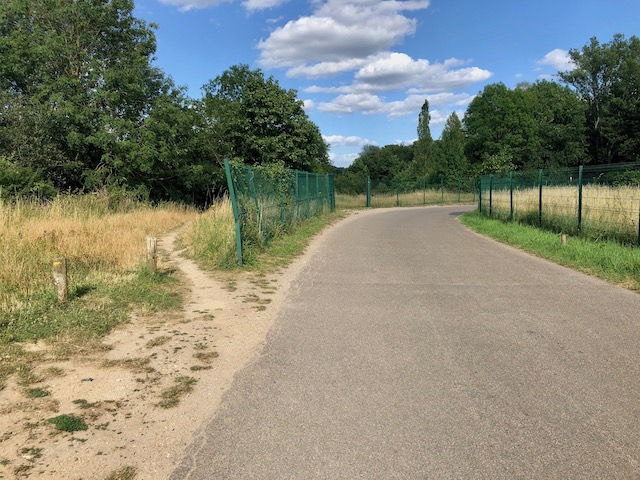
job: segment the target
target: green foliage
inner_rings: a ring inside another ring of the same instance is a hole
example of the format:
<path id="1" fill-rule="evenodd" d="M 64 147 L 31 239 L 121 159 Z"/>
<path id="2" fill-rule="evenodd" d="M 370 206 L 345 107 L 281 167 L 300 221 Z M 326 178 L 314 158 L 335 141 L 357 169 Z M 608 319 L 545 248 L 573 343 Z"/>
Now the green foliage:
<path id="1" fill-rule="evenodd" d="M 488 85 L 469 105 L 464 121 L 465 132 L 467 136 L 466 153 L 471 163 L 480 172 L 499 171 L 510 162 L 518 169 L 544 168 L 560 166 L 574 165 L 583 161 L 583 132 L 584 128 L 583 109 L 579 100 L 570 90 L 552 82 L 542 81 L 531 84 L 523 84 L 512 90 L 501 83 Z"/>
<path id="2" fill-rule="evenodd" d="M 365 145 L 359 156 L 341 175 L 336 178 L 336 190 L 341 193 L 354 194 L 364 193 L 366 189 L 366 177 L 370 176 L 371 180 L 377 191 L 384 192 L 394 190 L 397 183 L 401 181 L 402 175 L 410 166 L 413 158 L 414 147 L 402 145 L 389 145 L 381 147 Z"/>
<path id="3" fill-rule="evenodd" d="M 422 178 L 434 173 L 433 162 L 433 142 L 430 131 L 429 123 L 430 121 L 429 104 L 428 100 L 425 100 L 418 118 L 418 125 L 417 129 L 418 139 L 414 145 L 414 155 L 408 171 L 406 172 L 406 176 L 412 178 Z"/>
<path id="4" fill-rule="evenodd" d="M 88 427 L 84 421 L 76 416 L 64 414 L 49 419 L 46 421 L 53 424 L 57 430 L 69 432 L 82 431 L 87 430 Z"/>
<path id="5" fill-rule="evenodd" d="M 454 111 L 447 120 L 440 139 L 434 142 L 433 147 L 432 159 L 433 168 L 432 172 L 434 176 L 445 179 L 445 183 L 450 184 L 460 178 L 468 175 L 469 165 L 464 151 L 465 147 L 465 138 L 460 119 Z"/>
<path id="6" fill-rule="evenodd" d="M 602 44 L 594 36 L 581 50 L 573 49 L 568 53 L 575 65 L 575 69 L 559 73 L 560 78 L 573 88 L 586 107 L 586 119 L 589 153 L 594 163 L 607 163 L 639 160 L 640 138 L 638 134 L 640 126 L 640 38 L 633 36 L 627 40 L 622 34 L 616 34 L 610 42 Z"/>
<path id="7" fill-rule="evenodd" d="M 0 156 L 11 161 L 11 168 L 0 176 L 0 186 L 14 195 L 50 195 L 52 188 L 64 191 L 107 189 L 126 189 L 153 200 L 174 200 L 203 201 L 212 185 L 221 179 L 219 166 L 208 164 L 207 146 L 201 128 L 203 121 L 181 91 L 152 64 L 156 43 L 153 26 L 133 17 L 133 0 L 12 0 L 0 3 L 0 102 L 4 107 L 0 120 Z"/>
<path id="8" fill-rule="evenodd" d="M 205 85 L 202 106 L 206 119 L 207 133 L 213 145 L 214 155 L 218 162 L 225 158 L 238 159 L 249 165 L 283 163 L 287 168 L 325 173 L 329 168 L 328 148 L 315 124 L 309 120 L 295 91 L 282 89 L 273 77 L 266 78 L 260 69 L 252 70 L 246 65 L 235 65 Z"/>

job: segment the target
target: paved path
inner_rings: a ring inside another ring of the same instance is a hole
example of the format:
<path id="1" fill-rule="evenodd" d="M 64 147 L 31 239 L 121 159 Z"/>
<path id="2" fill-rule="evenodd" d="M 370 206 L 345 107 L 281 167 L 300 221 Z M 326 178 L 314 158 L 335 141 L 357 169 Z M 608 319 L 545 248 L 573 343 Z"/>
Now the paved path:
<path id="1" fill-rule="evenodd" d="M 326 235 L 294 287 L 260 357 L 238 375 L 214 421 L 203 429 L 174 475 L 174 479 L 391 479 L 640 478 L 640 296 L 487 240 L 462 228 L 456 218 L 462 207 L 370 211 L 337 226 Z"/>

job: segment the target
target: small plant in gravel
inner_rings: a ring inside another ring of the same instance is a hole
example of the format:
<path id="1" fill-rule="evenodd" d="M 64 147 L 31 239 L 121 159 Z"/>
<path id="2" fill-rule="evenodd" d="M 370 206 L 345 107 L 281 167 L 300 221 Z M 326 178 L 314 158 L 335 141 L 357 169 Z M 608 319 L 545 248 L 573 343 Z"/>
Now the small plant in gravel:
<path id="1" fill-rule="evenodd" d="M 136 476 L 137 473 L 135 468 L 130 466 L 126 466 L 111 473 L 104 479 L 107 480 L 133 480 Z"/>
<path id="2" fill-rule="evenodd" d="M 178 405 L 181 397 L 189 393 L 193 390 L 193 385 L 198 381 L 195 378 L 186 376 L 180 376 L 175 379 L 174 385 L 168 389 L 163 391 L 160 395 L 162 399 L 158 404 L 159 407 L 166 408 L 170 408 Z"/>
<path id="3" fill-rule="evenodd" d="M 50 395 L 50 392 L 41 388 L 31 388 L 33 389 L 28 389 L 24 392 L 28 398 L 34 398 L 32 399 L 46 397 Z"/>
<path id="4" fill-rule="evenodd" d="M 218 352 L 214 351 L 212 352 L 198 352 L 193 354 L 193 357 L 205 363 L 207 363 L 211 362 L 214 358 L 218 358 L 219 356 Z"/>
<path id="5" fill-rule="evenodd" d="M 57 430 L 69 432 L 79 431 L 88 429 L 88 427 L 81 418 L 71 415 L 64 414 L 56 417 L 50 418 L 46 421 L 53 424 Z"/>

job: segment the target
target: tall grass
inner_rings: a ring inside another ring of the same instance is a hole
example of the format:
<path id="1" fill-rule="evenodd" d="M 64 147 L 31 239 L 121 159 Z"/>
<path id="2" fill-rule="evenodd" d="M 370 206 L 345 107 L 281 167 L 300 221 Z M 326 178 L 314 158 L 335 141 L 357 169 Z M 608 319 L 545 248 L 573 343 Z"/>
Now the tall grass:
<path id="1" fill-rule="evenodd" d="M 24 307 L 36 298 L 51 290 L 51 260 L 57 257 L 64 257 L 68 260 L 70 284 L 89 283 L 108 278 L 114 283 L 124 279 L 141 264 L 145 255 L 145 237 L 159 234 L 195 217 L 196 211 L 175 205 L 166 205 L 154 207 L 123 198 L 115 200 L 107 195 L 89 195 L 85 196 L 60 196 L 47 203 L 29 200 L 10 202 L 0 200 L 0 312 L 10 312 Z"/>
<path id="2" fill-rule="evenodd" d="M 636 243 L 638 239 L 638 221 L 640 213 L 640 187 L 614 187 L 595 185 L 585 185 L 583 188 L 582 233 L 585 237 L 614 239 L 627 243 Z M 577 233 L 578 223 L 578 192 L 575 186 L 562 186 L 560 187 L 543 187 L 542 212 L 542 227 L 554 231 L 563 231 L 569 233 Z M 539 215 L 539 188 L 534 188 L 514 189 L 514 221 L 540 226 Z M 506 190 L 497 190 L 492 193 L 492 214 L 499 218 L 508 219 L 510 211 L 510 192 Z M 483 211 L 488 211 L 488 197 L 485 192 L 483 200 Z"/>
<path id="3" fill-rule="evenodd" d="M 200 260 L 206 265 L 212 268 L 228 269 L 234 267 L 236 260 L 236 242 L 234 217 L 230 200 L 226 197 L 220 201 L 214 204 L 194 221 L 191 226 L 180 238 L 180 242 L 185 246 L 188 256 Z"/>

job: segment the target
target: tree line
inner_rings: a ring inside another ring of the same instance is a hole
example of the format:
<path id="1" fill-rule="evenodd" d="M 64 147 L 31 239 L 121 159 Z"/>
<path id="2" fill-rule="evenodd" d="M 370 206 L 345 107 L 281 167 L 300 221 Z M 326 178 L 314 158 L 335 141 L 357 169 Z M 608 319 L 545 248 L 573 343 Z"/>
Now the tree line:
<path id="1" fill-rule="evenodd" d="M 362 193 L 365 187 L 363 177 L 369 176 L 379 191 L 412 188 L 420 178 L 430 183 L 456 184 L 459 180 L 483 174 L 545 168 L 571 167 L 583 164 L 607 164 L 640 161 L 640 38 L 633 36 L 628 39 L 618 33 L 609 42 L 601 43 L 594 37 L 583 48 L 569 50 L 573 69 L 557 73 L 559 82 L 543 80 L 532 83 L 522 83 L 513 88 L 497 83 L 487 85 L 470 103 L 462 120 L 454 112 L 447 120 L 440 139 L 432 140 L 429 128 L 429 103 L 425 101 L 418 119 L 418 139 L 410 145 L 365 146 L 351 166 L 338 170 L 337 188 L 344 193 Z"/>
<path id="2" fill-rule="evenodd" d="M 295 91 L 281 88 L 275 79 L 245 65 L 233 66 L 203 86 L 201 99 L 192 99 L 153 63 L 156 49 L 155 30 L 159 27 L 133 17 L 133 0 L 7 0 L 0 3 L 0 197 L 31 195 L 49 197 L 61 192 L 124 191 L 152 201 L 181 201 L 203 205 L 226 185 L 221 165 L 224 157 L 250 164 L 276 163 L 301 170 L 324 172 L 330 169 L 328 147 L 315 124 L 309 120 Z"/>

